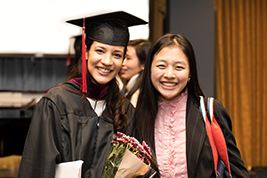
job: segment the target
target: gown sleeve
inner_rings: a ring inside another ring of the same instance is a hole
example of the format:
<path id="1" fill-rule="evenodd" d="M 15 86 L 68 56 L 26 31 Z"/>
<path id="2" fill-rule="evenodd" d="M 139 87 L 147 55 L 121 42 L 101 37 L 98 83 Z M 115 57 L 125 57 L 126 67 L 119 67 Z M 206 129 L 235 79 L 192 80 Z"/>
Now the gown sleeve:
<path id="1" fill-rule="evenodd" d="M 61 130 L 60 115 L 56 106 L 52 101 L 47 98 L 42 98 L 36 106 L 34 110 L 30 126 L 26 140 L 23 153 L 19 171 L 18 178 L 53 178 L 55 174 L 55 168 L 56 160 L 60 158 L 60 142 Z"/>
<path id="2" fill-rule="evenodd" d="M 242 161 L 240 152 L 236 144 L 236 141 L 234 136 L 232 132 L 232 125 L 230 117 L 227 111 L 219 100 L 214 100 L 214 114 L 217 121 L 221 127 L 222 131 L 224 135 L 227 147 L 229 160 L 230 164 L 231 173 L 233 178 L 240 177 L 245 178 L 249 178 L 249 175 L 247 170 L 244 165 L 243 161 Z"/>

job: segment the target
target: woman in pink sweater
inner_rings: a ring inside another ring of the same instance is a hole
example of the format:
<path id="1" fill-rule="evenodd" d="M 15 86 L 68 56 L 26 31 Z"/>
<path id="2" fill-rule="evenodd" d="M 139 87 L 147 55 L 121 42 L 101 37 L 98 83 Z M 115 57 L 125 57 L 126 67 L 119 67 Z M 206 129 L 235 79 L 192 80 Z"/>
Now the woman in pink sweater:
<path id="1" fill-rule="evenodd" d="M 199 85 L 195 57 L 192 46 L 186 38 L 180 35 L 170 34 L 166 34 L 158 39 L 151 47 L 148 57 L 145 64 L 143 77 L 138 101 L 135 114 L 135 131 L 136 137 L 140 140 L 145 140 L 152 149 L 153 155 L 153 168 L 159 171 L 156 177 L 205 178 L 216 177 L 212 151 L 206 132 L 206 128 L 199 108 L 200 104 L 199 96 L 204 95 Z M 231 119 L 220 101 L 214 100 L 214 114 L 223 132 L 226 142 L 232 177 L 249 177 L 248 172 L 244 165 L 232 131 Z"/>

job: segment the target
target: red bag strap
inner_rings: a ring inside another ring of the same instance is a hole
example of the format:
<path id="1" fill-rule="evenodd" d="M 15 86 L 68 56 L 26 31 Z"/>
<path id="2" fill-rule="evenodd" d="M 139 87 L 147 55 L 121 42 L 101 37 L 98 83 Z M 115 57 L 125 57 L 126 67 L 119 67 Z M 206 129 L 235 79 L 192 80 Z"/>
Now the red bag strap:
<path id="1" fill-rule="evenodd" d="M 214 115 L 214 98 L 210 97 L 209 96 L 207 104 L 208 106 L 208 111 L 210 118 L 209 116 L 211 123 L 211 128 L 214 141 L 215 144 L 221 160 L 223 161 L 225 165 L 227 170 L 228 170 L 229 174 L 231 173 L 230 170 L 230 166 L 228 156 L 227 148 L 225 139 L 222 131 L 220 126 L 217 122 Z"/>
<path id="2" fill-rule="evenodd" d="M 207 116 L 205 105 L 204 99 L 203 96 L 200 96 L 200 107 L 203 118 L 206 128 L 207 135 L 209 139 L 209 140 L 212 150 L 214 160 L 214 164 L 215 168 L 214 168 L 216 171 L 216 175 L 217 173 L 218 156 L 218 150 L 217 152 L 216 146 L 214 142 L 213 135 L 212 136 L 211 126 L 210 122 Z"/>
<path id="3" fill-rule="evenodd" d="M 231 175 L 230 168 L 226 144 L 224 136 L 219 124 L 218 124 L 214 115 L 214 108 L 213 106 L 214 102 L 214 98 L 210 97 L 209 97 L 207 102 L 207 106 L 209 117 L 208 116 L 206 112 L 205 104 L 203 96 L 200 96 L 200 106 L 202 114 L 206 127 L 207 134 L 210 142 L 213 154 L 216 173 L 217 174 L 218 155 L 219 155 L 220 159 L 224 162 L 226 168 L 230 175 Z"/>

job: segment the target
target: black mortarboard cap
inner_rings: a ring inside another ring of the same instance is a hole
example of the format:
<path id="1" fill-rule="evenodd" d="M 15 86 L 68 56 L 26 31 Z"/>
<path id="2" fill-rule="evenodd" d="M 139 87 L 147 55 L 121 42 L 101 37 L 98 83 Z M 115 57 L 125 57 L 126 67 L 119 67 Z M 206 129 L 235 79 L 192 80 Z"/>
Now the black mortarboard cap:
<path id="1" fill-rule="evenodd" d="M 127 46 L 129 39 L 129 32 L 128 27 L 136 25 L 147 24 L 147 22 L 137 17 L 123 11 L 116 11 L 113 12 L 86 17 L 80 19 L 76 19 L 67 21 L 69 23 L 82 27 L 83 31 L 82 36 L 82 84 L 81 89 L 83 93 L 87 93 L 87 85 L 86 72 L 87 70 L 86 63 L 85 36 L 86 36 L 86 39 L 90 39 L 98 42 L 116 46 Z"/>
<path id="2" fill-rule="evenodd" d="M 127 13 L 123 11 L 116 11 L 114 12 L 113 12 L 86 17 L 85 18 L 85 29 L 86 39 L 89 39 L 103 43 L 111 45 L 120 46 L 127 46 L 129 39 L 129 32 L 128 27 L 132 26 L 137 25 L 147 24 L 147 22 L 131 14 Z M 69 20 L 65 22 L 82 27 L 83 27 L 83 18 L 79 19 Z"/>

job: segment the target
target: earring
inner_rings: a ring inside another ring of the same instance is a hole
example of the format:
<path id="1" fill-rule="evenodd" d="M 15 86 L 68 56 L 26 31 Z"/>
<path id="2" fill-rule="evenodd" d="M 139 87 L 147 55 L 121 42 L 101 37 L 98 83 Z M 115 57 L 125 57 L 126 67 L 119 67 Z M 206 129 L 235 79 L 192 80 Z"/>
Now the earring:
<path id="1" fill-rule="evenodd" d="M 190 82 L 190 76 L 188 79 L 188 82 Z"/>

